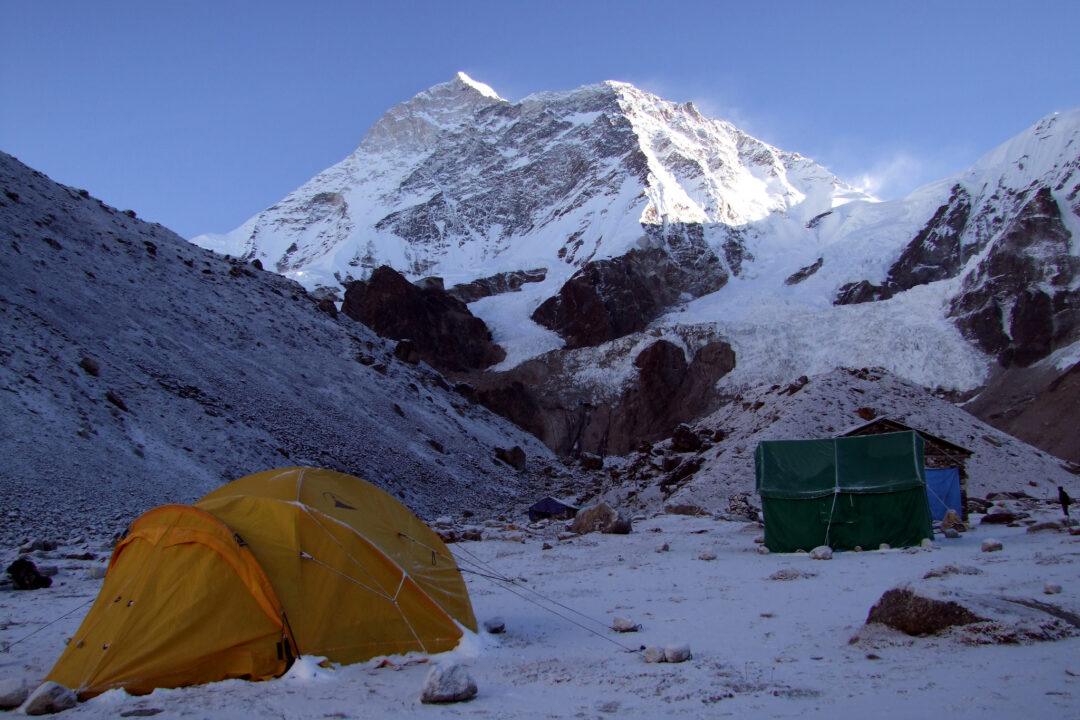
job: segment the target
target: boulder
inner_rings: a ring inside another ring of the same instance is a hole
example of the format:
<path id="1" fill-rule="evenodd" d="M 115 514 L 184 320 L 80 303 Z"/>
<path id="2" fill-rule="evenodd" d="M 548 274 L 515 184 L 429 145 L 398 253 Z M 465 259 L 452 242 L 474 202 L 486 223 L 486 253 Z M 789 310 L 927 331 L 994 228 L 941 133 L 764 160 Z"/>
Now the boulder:
<path id="1" fill-rule="evenodd" d="M 663 648 L 652 646 L 648 646 L 643 651 L 643 657 L 646 663 L 656 663 L 665 662 L 665 652 Z"/>
<path id="2" fill-rule="evenodd" d="M 596 505 L 579 511 L 570 527 L 570 531 L 580 535 L 598 531 L 607 534 L 629 534 L 632 524 L 630 519 L 610 506 L 602 502 Z"/>
<path id="3" fill-rule="evenodd" d="M 913 636 L 935 634 L 949 627 L 979 622 L 983 619 L 959 603 L 917 593 L 909 587 L 891 589 L 885 592 L 869 612 L 866 623 L 879 623 Z"/>
<path id="4" fill-rule="evenodd" d="M 887 590 L 871 609 L 866 624 L 879 623 L 913 636 L 940 634 L 946 632 L 964 644 L 1013 644 L 1062 639 L 1080 635 L 1074 614 L 1043 601 L 1027 598 L 1002 597 L 960 591 L 926 581 Z"/>
<path id="5" fill-rule="evenodd" d="M 74 707 L 77 703 L 77 698 L 72 690 L 60 684 L 50 681 L 46 681 L 35 690 L 27 699 L 21 709 L 27 715 L 39 715 L 56 713 Z"/>
<path id="6" fill-rule="evenodd" d="M 664 660 L 669 663 L 677 663 L 684 662 L 692 657 L 689 644 L 674 644 L 664 647 Z"/>
<path id="7" fill-rule="evenodd" d="M 673 432 L 671 441 L 673 451 L 681 453 L 694 452 L 700 449 L 702 445 L 702 440 L 690 427 L 685 424 L 679 424 Z"/>
<path id="8" fill-rule="evenodd" d="M 9 677 L 0 679 L 0 710 L 7 710 L 18 707 L 25 701 L 29 693 L 29 689 L 25 678 L 21 677 Z"/>
<path id="9" fill-rule="evenodd" d="M 500 460 L 510 466 L 519 471 L 523 471 L 526 466 L 526 454 L 521 447 L 516 445 L 510 448 L 497 447 L 495 450 L 495 456 Z"/>
<path id="10" fill-rule="evenodd" d="M 25 558 L 19 558 L 8 566 L 6 571 L 11 577 L 14 590 L 31 590 L 47 588 L 51 586 L 53 580 L 39 572 L 33 562 Z"/>
<path id="11" fill-rule="evenodd" d="M 1003 547 L 1002 543 L 995 539 L 987 539 L 982 541 L 981 546 L 982 552 L 992 552 L 1001 551 Z"/>
<path id="12" fill-rule="evenodd" d="M 1012 512 L 1000 510 L 986 515 L 981 519 L 980 524 L 995 524 L 1000 525 L 1013 523 L 1021 519 L 1020 515 Z"/>
<path id="13" fill-rule="evenodd" d="M 435 665 L 428 674 L 423 684 L 420 700 L 424 703 L 446 703 L 466 701 L 474 697 L 478 691 L 475 681 L 463 665 L 455 663 L 448 665 Z"/>
<path id="14" fill-rule="evenodd" d="M 941 527 L 942 531 L 953 529 L 960 531 L 964 529 L 963 522 L 960 516 L 954 511 L 956 510 L 948 509 L 941 523 Z"/>
<path id="15" fill-rule="evenodd" d="M 833 557 L 833 552 L 832 548 L 826 545 L 821 545 L 812 549 L 810 553 L 810 558 L 816 560 L 831 560 Z"/>
<path id="16" fill-rule="evenodd" d="M 494 617 L 484 621 L 483 626 L 486 632 L 493 634 L 501 634 L 505 632 L 505 621 L 500 617 Z"/>
<path id="17" fill-rule="evenodd" d="M 620 616 L 616 616 L 612 622 L 612 629 L 617 632 L 623 633 L 632 632 L 636 632 L 641 629 L 640 625 L 632 622 L 630 619 Z"/>

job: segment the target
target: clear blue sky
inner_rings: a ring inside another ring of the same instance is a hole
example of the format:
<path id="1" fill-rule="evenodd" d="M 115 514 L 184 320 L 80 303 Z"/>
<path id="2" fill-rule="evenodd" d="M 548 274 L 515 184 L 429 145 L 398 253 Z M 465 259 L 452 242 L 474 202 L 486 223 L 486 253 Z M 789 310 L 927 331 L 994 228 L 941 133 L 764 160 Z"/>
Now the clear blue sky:
<path id="1" fill-rule="evenodd" d="M 812 157 L 852 183 L 870 179 L 878 195 L 889 199 L 969 166 L 980 155 L 1052 112 L 1080 106 L 1080 1 L 1000 1 L 724 2 L 635 1 L 369 2 L 100 1 L 0 0 L 0 148 L 65 184 L 82 187 L 111 204 L 164 224 L 185 236 L 230 230 L 353 150 L 369 127 L 390 107 L 462 70 L 512 101 L 541 90 L 561 90 L 609 79 L 624 80 L 674 101 L 693 100 L 707 114 L 729 120 L 769 143 Z"/>

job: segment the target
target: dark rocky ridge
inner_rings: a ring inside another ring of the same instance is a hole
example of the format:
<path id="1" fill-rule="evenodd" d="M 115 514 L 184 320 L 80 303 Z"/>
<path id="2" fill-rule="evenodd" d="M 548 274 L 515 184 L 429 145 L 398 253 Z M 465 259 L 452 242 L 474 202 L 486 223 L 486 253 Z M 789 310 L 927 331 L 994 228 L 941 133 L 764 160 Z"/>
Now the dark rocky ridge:
<path id="1" fill-rule="evenodd" d="M 995 356 L 1003 367 L 1030 365 L 1080 338 L 1080 259 L 1070 253 L 1071 235 L 1064 224 L 1060 210 L 1049 188 L 1041 187 L 1035 191 L 986 256 L 964 279 L 961 293 L 953 300 L 950 310 L 962 332 L 986 352 Z"/>
<path id="2" fill-rule="evenodd" d="M 524 284 L 541 282 L 546 278 L 547 272 L 546 268 L 530 269 L 501 273 L 451 287 L 448 293 L 464 303 L 470 303 L 483 298 L 510 292 L 519 291 Z"/>
<path id="3" fill-rule="evenodd" d="M 839 305 L 863 303 L 886 299 L 918 285 L 953 277 L 960 273 L 964 265 L 980 248 L 975 244 L 962 245 L 962 240 L 971 212 L 972 202 L 971 195 L 958 183 L 952 189 L 948 202 L 939 207 L 933 216 L 908 245 L 890 268 L 882 285 L 878 286 L 864 280 L 846 284 L 839 289 L 834 304 Z"/>
<path id="4" fill-rule="evenodd" d="M 587 263 L 565 283 L 558 293 L 541 304 L 531 316 L 535 322 L 556 332 L 565 339 L 567 349 L 598 345 L 641 330 L 685 296 L 698 297 L 721 288 L 728 281 L 728 274 L 721 262 L 704 241 L 702 225 L 674 223 L 663 226 L 644 225 L 651 244 L 649 248 L 632 250 L 623 256 Z"/>
<path id="5" fill-rule="evenodd" d="M 652 442 L 669 436 L 679 423 L 687 422 L 714 408 L 718 401 L 715 382 L 735 367 L 735 354 L 724 341 L 712 341 L 700 347 L 689 363 L 682 348 L 662 338 L 646 346 L 633 360 L 634 373 L 617 394 L 598 398 L 591 388 L 578 387 L 572 382 L 571 353 L 555 352 L 527 362 L 505 373 L 486 373 L 472 378 L 478 400 L 492 410 L 506 417 L 539 438 L 559 455 L 572 456 L 587 453 L 603 456 L 627 454 L 644 442 Z"/>
<path id="6" fill-rule="evenodd" d="M 443 290 L 441 281 L 413 284 L 391 268 L 384 266 L 375 270 L 368 281 L 355 281 L 347 286 L 342 310 L 348 316 L 366 325 L 384 337 L 398 340 L 411 339 L 421 359 L 440 370 L 454 372 L 486 368 L 502 360 L 506 353 L 491 341 L 491 335 L 483 321 L 473 316 L 464 303 Z"/>

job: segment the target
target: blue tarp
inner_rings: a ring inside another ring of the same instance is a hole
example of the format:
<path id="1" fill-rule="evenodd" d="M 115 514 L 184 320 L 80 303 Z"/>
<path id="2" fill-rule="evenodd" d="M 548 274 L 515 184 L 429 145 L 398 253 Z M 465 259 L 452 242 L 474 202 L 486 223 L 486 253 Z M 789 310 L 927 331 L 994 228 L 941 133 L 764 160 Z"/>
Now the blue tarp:
<path id="1" fill-rule="evenodd" d="M 946 468 L 942 469 L 925 469 L 928 498 L 932 517 L 935 521 L 943 520 L 948 509 L 954 510 L 958 515 L 962 517 L 960 478 L 958 468 Z"/>

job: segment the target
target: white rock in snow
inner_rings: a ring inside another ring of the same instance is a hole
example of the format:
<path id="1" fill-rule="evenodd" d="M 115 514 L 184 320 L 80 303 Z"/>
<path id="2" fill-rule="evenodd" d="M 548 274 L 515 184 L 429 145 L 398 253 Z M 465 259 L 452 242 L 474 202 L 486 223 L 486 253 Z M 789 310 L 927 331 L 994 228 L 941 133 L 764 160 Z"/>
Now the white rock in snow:
<path id="1" fill-rule="evenodd" d="M 689 644 L 673 644 L 665 647 L 664 652 L 664 658 L 666 662 L 673 663 L 680 663 L 689 660 L 692 656 Z"/>
<path id="2" fill-rule="evenodd" d="M 1060 584 L 1046 583 L 1043 590 L 1044 594 L 1060 594 L 1063 588 Z"/>
<path id="3" fill-rule="evenodd" d="M 0 708 L 5 710 L 17 707 L 25 701 L 29 693 L 29 689 L 25 678 L 21 677 L 0 678 Z"/>
<path id="4" fill-rule="evenodd" d="M 635 623 L 631 620 L 622 616 L 616 616 L 613 620 L 612 625 L 612 629 L 619 633 L 634 632 L 639 630 L 641 626 Z"/>
<path id="5" fill-rule="evenodd" d="M 448 703 L 469 700 L 477 694 L 478 689 L 475 681 L 463 665 L 457 663 L 449 665 L 435 665 L 427 675 L 422 688 L 421 699 L 422 703 Z"/>
<path id="6" fill-rule="evenodd" d="M 644 648 L 643 657 L 646 663 L 657 663 L 665 661 L 665 652 L 663 648 L 652 646 Z"/>
<path id="7" fill-rule="evenodd" d="M 821 545 L 811 550 L 810 555 L 811 559 L 818 560 L 831 560 L 833 557 L 833 552 L 832 548 L 826 545 Z"/>
<path id="8" fill-rule="evenodd" d="M 76 696 L 72 690 L 56 682 L 46 681 L 32 693 L 21 708 L 22 712 L 28 715 L 39 715 L 57 713 L 75 706 L 77 702 Z"/>

